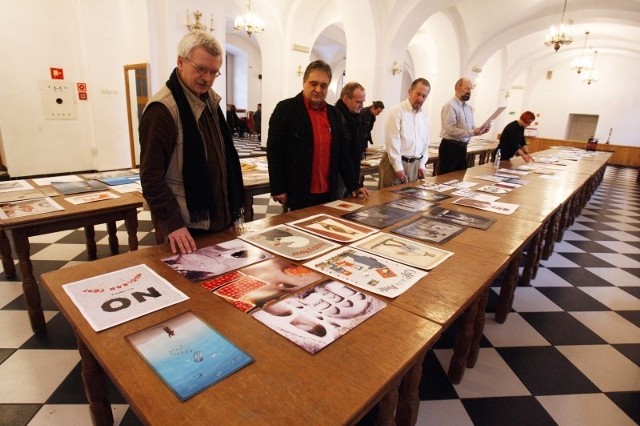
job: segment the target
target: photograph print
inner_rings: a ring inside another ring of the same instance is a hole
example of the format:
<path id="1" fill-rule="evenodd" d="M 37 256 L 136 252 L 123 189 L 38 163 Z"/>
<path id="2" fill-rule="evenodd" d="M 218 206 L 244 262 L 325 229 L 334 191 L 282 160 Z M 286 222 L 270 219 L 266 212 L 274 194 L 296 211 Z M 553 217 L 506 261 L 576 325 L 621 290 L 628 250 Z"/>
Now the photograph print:
<path id="1" fill-rule="evenodd" d="M 425 217 L 420 217 L 419 219 L 391 230 L 394 233 L 423 241 L 439 244 L 444 243 L 465 230 L 465 227 Z"/>
<path id="2" fill-rule="evenodd" d="M 359 210 L 342 216 L 345 218 L 360 223 L 378 228 L 385 228 L 405 219 L 413 215 L 415 213 L 385 205 L 378 205 Z"/>
<path id="3" fill-rule="evenodd" d="M 415 187 L 407 187 L 396 190 L 391 191 L 402 195 L 409 196 L 419 198 L 426 201 L 437 202 L 441 201 L 445 199 L 450 198 L 450 195 L 440 193 L 421 188 Z"/>
<path id="4" fill-rule="evenodd" d="M 439 206 L 435 206 L 424 213 L 425 217 L 436 219 L 453 224 L 485 230 L 488 228 L 497 220 L 478 215 L 467 213 L 457 210 L 445 208 Z"/>
<path id="5" fill-rule="evenodd" d="M 404 197 L 400 199 L 386 203 L 385 205 L 396 208 L 408 211 L 413 212 L 423 211 L 435 204 L 434 202 L 427 201 L 419 198 L 411 197 Z"/>

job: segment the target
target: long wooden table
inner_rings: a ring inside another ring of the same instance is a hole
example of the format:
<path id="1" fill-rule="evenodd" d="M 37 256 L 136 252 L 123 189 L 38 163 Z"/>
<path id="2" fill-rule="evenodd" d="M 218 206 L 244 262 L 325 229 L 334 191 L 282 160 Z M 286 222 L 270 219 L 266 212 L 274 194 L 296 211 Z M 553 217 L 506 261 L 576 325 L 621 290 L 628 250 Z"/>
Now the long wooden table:
<path id="1" fill-rule="evenodd" d="M 354 424 L 378 402 L 383 406 L 381 424 L 395 424 L 395 416 L 407 416 L 402 408 L 394 415 L 401 379 L 421 360 L 428 349 L 441 333 L 442 326 L 392 305 L 387 307 L 315 355 L 311 355 L 203 288 L 188 281 L 159 260 L 170 254 L 166 244 L 44 274 L 42 281 L 63 314 L 73 326 L 77 335 L 83 366 L 83 375 L 95 425 L 113 423 L 107 398 L 103 371 L 111 378 L 143 422 L 149 424 Z M 187 311 L 194 313 L 255 358 L 255 362 L 185 402 L 180 402 L 125 340 L 126 336 Z M 146 264 L 189 296 L 189 300 L 98 333 L 94 332 L 62 288 L 64 284 L 137 264 Z M 197 239 L 199 247 L 234 238 L 235 234 L 228 231 Z M 291 216 L 283 215 L 247 224 L 249 230 L 291 220 Z M 417 416 L 417 400 L 400 402 L 400 407 L 410 407 Z"/>
<path id="2" fill-rule="evenodd" d="M 0 219 L 0 253 L 6 277 L 13 277 L 17 275 L 9 241 L 5 232 L 10 232 L 13 239 L 15 253 L 18 259 L 24 295 L 33 332 L 42 332 L 47 328 L 41 304 L 41 300 L 37 282 L 34 276 L 30 255 L 30 248 L 29 237 L 38 235 L 84 227 L 86 239 L 86 245 L 89 259 L 95 259 L 97 254 L 94 225 L 103 223 L 107 224 L 109 246 L 112 254 L 117 254 L 119 250 L 116 226 L 116 221 L 124 220 L 128 236 L 128 243 L 131 250 L 138 250 L 137 229 L 137 209 L 142 207 L 142 200 L 137 196 L 130 194 L 118 194 L 119 198 L 77 205 L 68 202 L 61 196 L 54 197 L 55 201 L 62 206 L 65 210 L 29 216 L 6 219 Z"/>
<path id="3" fill-rule="evenodd" d="M 517 281 L 520 256 L 547 241 L 539 236 L 553 222 L 563 222 L 563 217 L 577 214 L 603 172 L 608 157 L 604 155 L 571 163 L 561 183 L 534 175 L 524 178 L 530 182 L 500 199 L 521 205 L 512 215 L 506 216 L 452 204 L 450 199 L 440 204 L 497 220 L 488 230 L 468 229 L 440 246 L 455 253 L 420 281 L 395 299 L 386 299 L 388 307 L 316 355 L 311 356 L 196 285 L 191 284 L 158 260 L 169 253 L 164 245 L 45 274 L 41 280 L 78 334 L 86 387 L 96 424 L 109 424 L 111 414 L 106 397 L 102 369 L 110 376 L 142 420 L 149 423 L 184 421 L 199 423 L 279 423 L 288 422 L 322 424 L 354 423 L 378 401 L 381 405 L 380 424 L 414 424 L 417 418 L 418 392 L 422 361 L 426 351 L 442 331 L 457 320 L 461 321 L 448 376 L 455 384 L 461 380 L 466 367 L 474 367 L 485 321 L 484 310 L 492 281 L 506 269 L 509 286 L 501 289 L 500 297 L 508 313 Z M 172 317 L 190 309 L 256 358 L 256 362 L 184 403 L 180 403 L 128 344 L 123 344 L 125 336 Z M 96 334 L 60 287 L 64 284 L 141 263 L 145 263 L 190 296 L 190 300 Z M 310 208 L 247 223 L 246 232 L 320 213 L 339 215 L 343 213 L 323 206 Z M 453 179 L 472 180 L 486 184 L 491 182 L 477 180 L 477 176 L 493 172 L 490 165 L 428 179 L 439 183 Z M 381 204 L 402 197 L 390 188 L 374 191 L 368 199 L 350 200 L 365 206 Z M 200 246 L 231 239 L 235 236 L 229 232 L 198 238 Z M 502 162 L 503 168 L 522 164 L 521 159 Z M 391 229 L 416 217 L 394 224 Z"/>

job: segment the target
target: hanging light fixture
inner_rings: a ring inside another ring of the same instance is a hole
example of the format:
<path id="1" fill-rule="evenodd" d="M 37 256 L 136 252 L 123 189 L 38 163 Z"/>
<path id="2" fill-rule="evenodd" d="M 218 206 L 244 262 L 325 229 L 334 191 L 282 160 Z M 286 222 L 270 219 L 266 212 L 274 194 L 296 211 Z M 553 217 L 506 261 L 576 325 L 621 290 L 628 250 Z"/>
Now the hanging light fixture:
<path id="1" fill-rule="evenodd" d="M 247 3 L 248 12 L 244 15 L 236 17 L 234 28 L 239 31 L 245 31 L 250 38 L 254 34 L 264 31 L 265 27 L 264 22 L 261 18 L 254 14 L 251 10 L 251 0 Z"/>
<path id="2" fill-rule="evenodd" d="M 570 44 L 573 40 L 573 38 L 569 31 L 568 25 L 565 25 L 564 20 L 566 10 L 567 0 L 565 0 L 561 19 L 561 23 L 559 27 L 551 26 L 545 38 L 544 44 L 547 46 L 552 46 L 556 52 L 558 51 L 561 46 Z"/>
<path id="3" fill-rule="evenodd" d="M 587 71 L 591 69 L 592 65 L 592 59 L 585 55 L 585 51 L 587 43 L 588 38 L 590 34 L 588 30 L 585 34 L 585 42 L 583 48 L 582 53 L 572 61 L 570 69 L 576 71 L 579 75 L 583 71 Z"/>
<path id="4" fill-rule="evenodd" d="M 204 31 L 213 32 L 214 28 L 213 15 L 210 16 L 210 23 L 209 27 L 201 23 L 200 20 L 203 14 L 198 10 L 192 13 L 195 19 L 195 22 L 191 22 L 191 14 L 187 8 L 186 19 L 186 24 L 187 28 L 191 31 L 199 31 L 197 30 Z"/>
<path id="5" fill-rule="evenodd" d="M 591 68 L 583 75 L 583 81 L 587 83 L 589 85 L 592 83 L 597 82 L 599 79 L 599 75 L 598 71 L 595 70 L 595 64 L 596 56 L 598 52 L 594 51 L 593 59 Z"/>

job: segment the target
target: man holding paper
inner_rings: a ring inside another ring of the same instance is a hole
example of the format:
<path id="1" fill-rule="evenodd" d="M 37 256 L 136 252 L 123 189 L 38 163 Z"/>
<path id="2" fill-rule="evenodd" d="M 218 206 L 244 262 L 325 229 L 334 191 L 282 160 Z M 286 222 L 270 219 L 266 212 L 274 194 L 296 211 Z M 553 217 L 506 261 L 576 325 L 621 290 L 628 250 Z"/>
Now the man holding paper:
<path id="1" fill-rule="evenodd" d="M 455 85 L 455 96 L 443 106 L 441 114 L 441 134 L 442 139 L 439 147 L 438 174 L 443 174 L 467 168 L 467 145 L 471 137 L 487 133 L 491 125 L 490 119 L 481 127 L 475 127 L 472 107 L 467 103 L 470 99 L 473 83 L 468 78 L 460 78 Z"/>

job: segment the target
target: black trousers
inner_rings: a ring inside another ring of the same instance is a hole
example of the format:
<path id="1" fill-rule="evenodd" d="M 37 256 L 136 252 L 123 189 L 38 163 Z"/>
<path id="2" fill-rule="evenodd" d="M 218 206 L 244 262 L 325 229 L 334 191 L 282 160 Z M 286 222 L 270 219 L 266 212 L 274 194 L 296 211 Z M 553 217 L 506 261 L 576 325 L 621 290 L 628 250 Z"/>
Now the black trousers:
<path id="1" fill-rule="evenodd" d="M 456 140 L 446 139 L 443 138 L 439 146 L 438 169 L 437 174 L 443 174 L 459 170 L 465 170 L 467 167 L 467 143 L 461 142 Z"/>

